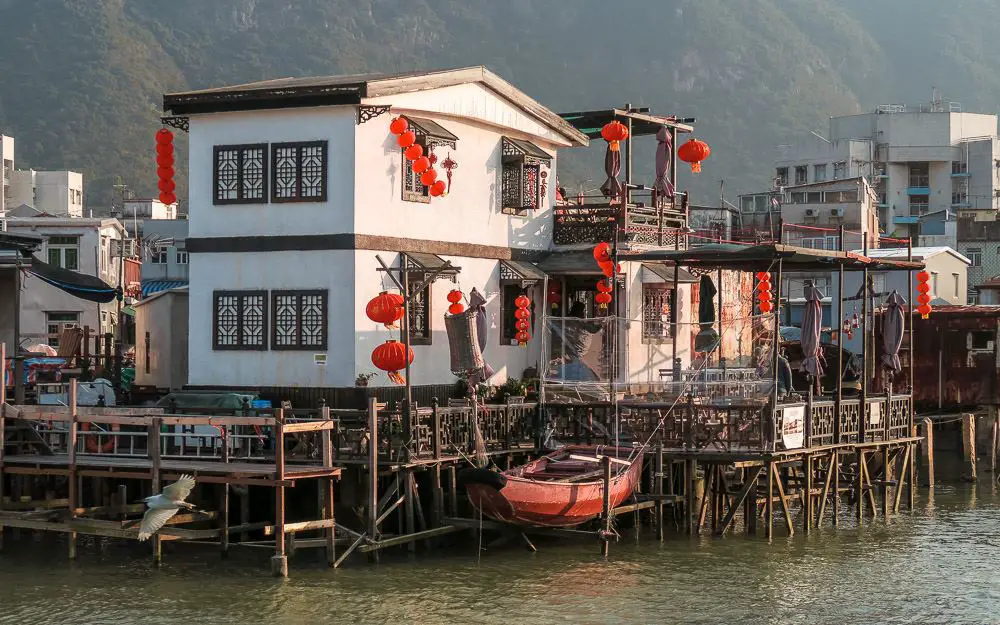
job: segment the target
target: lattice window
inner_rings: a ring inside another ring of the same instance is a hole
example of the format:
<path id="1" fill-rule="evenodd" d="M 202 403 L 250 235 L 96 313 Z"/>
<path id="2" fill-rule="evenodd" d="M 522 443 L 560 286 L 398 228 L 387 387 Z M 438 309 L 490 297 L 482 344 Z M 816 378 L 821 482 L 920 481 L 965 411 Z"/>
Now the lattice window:
<path id="1" fill-rule="evenodd" d="M 214 204 L 230 204 L 267 203 L 267 144 L 214 146 Z"/>
<path id="2" fill-rule="evenodd" d="M 432 303 L 430 284 L 426 287 L 412 296 L 409 303 L 409 328 L 411 344 L 418 345 L 432 345 L 431 314 Z M 421 280 L 422 276 L 414 274 L 410 280 Z"/>
<path id="3" fill-rule="evenodd" d="M 325 202 L 327 197 L 328 142 L 324 141 L 293 143 L 277 143 L 271 145 L 272 157 L 272 202 Z"/>
<path id="4" fill-rule="evenodd" d="M 503 206 L 502 211 L 505 214 L 523 216 L 527 216 L 527 209 L 522 206 L 522 192 L 523 186 L 521 180 L 523 170 L 519 163 L 505 163 L 502 169 L 502 189 L 501 193 Z"/>
<path id="5" fill-rule="evenodd" d="M 501 186 L 502 213 L 526 217 L 529 211 L 540 207 L 540 189 L 541 167 L 551 165 L 551 157 L 543 150 L 531 142 L 504 137 L 502 141 L 501 154 L 502 165 Z"/>
<path id="6" fill-rule="evenodd" d="M 407 201 L 429 203 L 430 199 L 429 187 L 422 184 L 420 180 L 421 174 L 415 173 L 412 167 L 412 162 L 405 158 L 401 150 L 400 157 L 402 160 L 402 200 Z M 425 141 L 418 139 L 415 143 L 423 146 L 425 155 L 430 155 Z"/>
<path id="7" fill-rule="evenodd" d="M 328 290 L 312 290 L 310 291 L 273 291 L 271 295 L 273 326 L 271 348 L 275 350 L 310 350 L 321 351 L 327 349 L 328 301 Z"/>
<path id="8" fill-rule="evenodd" d="M 267 291 L 216 291 L 213 295 L 213 350 L 266 350 L 267 308 Z"/>
<path id="9" fill-rule="evenodd" d="M 642 313 L 643 317 L 642 336 L 643 340 L 652 342 L 672 338 L 673 289 L 661 284 L 642 284 Z"/>

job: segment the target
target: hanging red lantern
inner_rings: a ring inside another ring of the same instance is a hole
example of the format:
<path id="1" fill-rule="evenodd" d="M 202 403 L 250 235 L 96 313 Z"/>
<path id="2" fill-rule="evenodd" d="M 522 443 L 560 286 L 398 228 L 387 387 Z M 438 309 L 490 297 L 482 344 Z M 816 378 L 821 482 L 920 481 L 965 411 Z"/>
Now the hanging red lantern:
<path id="1" fill-rule="evenodd" d="M 757 272 L 756 277 L 758 281 L 770 281 L 770 273 L 766 272 Z"/>
<path id="2" fill-rule="evenodd" d="M 527 332 L 517 332 L 515 335 L 515 339 L 521 346 L 525 346 L 530 339 L 530 334 Z"/>
<path id="3" fill-rule="evenodd" d="M 515 324 L 515 328 L 519 331 L 523 332 L 527 332 L 530 327 L 529 321 L 521 319 L 523 320 L 518 320 Z"/>
<path id="4" fill-rule="evenodd" d="M 927 319 L 932 310 L 931 306 L 928 304 L 923 304 L 918 306 L 917 310 L 920 315 L 922 319 Z"/>
<path id="5" fill-rule="evenodd" d="M 707 159 L 711 153 L 710 147 L 705 143 L 697 139 L 690 139 L 679 148 L 677 154 L 680 159 L 690 164 L 693 173 L 699 173 L 701 170 L 701 162 Z"/>
<path id="6" fill-rule="evenodd" d="M 404 315 L 403 300 L 402 295 L 386 292 L 382 292 L 367 303 L 366 310 L 366 315 L 374 322 L 381 323 L 387 328 L 394 328 L 396 322 Z"/>
<path id="7" fill-rule="evenodd" d="M 528 319 L 531 314 L 529 310 L 523 308 L 519 308 L 514 311 L 514 317 L 517 319 Z"/>
<path id="8" fill-rule="evenodd" d="M 432 186 L 436 180 L 437 176 L 436 170 L 431 168 L 423 172 L 420 179 L 421 183 L 426 186 Z"/>
<path id="9" fill-rule="evenodd" d="M 919 282 L 928 282 L 930 279 L 930 275 L 926 270 L 922 270 L 916 274 L 916 280 Z"/>
<path id="10" fill-rule="evenodd" d="M 415 161 L 423 156 L 423 147 L 418 144 L 414 143 L 408 147 L 404 151 L 404 155 L 407 160 L 411 161 Z"/>
<path id="11" fill-rule="evenodd" d="M 756 287 L 757 295 L 758 307 L 763 315 L 773 310 L 770 276 L 769 272 L 758 272 L 757 277 L 759 281 Z"/>
<path id="12" fill-rule="evenodd" d="M 164 204 L 170 205 L 176 203 L 174 175 L 174 156 L 173 133 L 166 128 L 162 128 L 155 134 L 157 172 L 159 180 L 158 185 L 160 192 L 159 199 Z"/>
<path id="13" fill-rule="evenodd" d="M 918 283 L 916 288 L 919 293 L 924 294 L 929 293 L 930 289 L 930 285 L 926 282 Z"/>
<path id="14" fill-rule="evenodd" d="M 447 300 L 452 304 L 462 302 L 463 294 L 460 290 L 456 289 L 450 291 L 447 295 Z"/>
<path id="15" fill-rule="evenodd" d="M 457 315 L 463 313 L 465 310 L 465 306 L 461 303 L 456 303 L 451 304 L 448 308 L 448 312 L 453 315 Z"/>
<path id="16" fill-rule="evenodd" d="M 411 166 L 412 170 L 417 174 L 421 174 L 428 170 L 431 166 L 430 160 L 427 156 L 422 156 L 414 160 Z"/>
<path id="17" fill-rule="evenodd" d="M 769 281 L 764 280 L 759 282 L 757 286 L 757 292 L 771 291 L 771 285 Z"/>
<path id="18" fill-rule="evenodd" d="M 758 301 L 772 301 L 772 295 L 771 291 L 761 291 L 758 296 Z"/>
<path id="19" fill-rule="evenodd" d="M 932 307 L 930 304 L 930 286 L 928 282 L 931 276 L 926 270 L 921 270 L 916 276 L 918 283 L 916 288 L 919 294 L 917 299 L 920 304 L 917 309 L 923 319 L 927 319 L 932 311 Z"/>
<path id="20" fill-rule="evenodd" d="M 609 280 L 603 279 L 598 281 L 596 286 L 596 290 L 601 293 L 612 293 L 613 288 Z"/>
<path id="21" fill-rule="evenodd" d="M 522 294 L 516 298 L 514 303 L 517 308 L 525 309 L 530 307 L 531 303 L 530 299 L 525 295 Z"/>
<path id="22" fill-rule="evenodd" d="M 621 267 L 620 263 L 616 264 L 612 262 L 607 262 L 605 263 L 599 263 L 599 267 L 602 271 L 603 275 L 609 278 L 613 277 L 617 273 L 621 273 Z"/>
<path id="23" fill-rule="evenodd" d="M 759 305 L 760 309 L 762 313 L 769 313 L 772 309 L 772 303 L 769 301 L 761 301 Z"/>
<path id="24" fill-rule="evenodd" d="M 439 197 L 444 195 L 446 191 L 447 187 L 445 182 L 441 180 L 436 180 L 430 187 L 430 195 L 434 197 Z"/>
<path id="25" fill-rule="evenodd" d="M 411 146 L 415 143 L 416 139 L 416 134 L 412 131 L 406 131 L 399 135 L 397 139 L 398 145 L 403 148 L 407 148 Z"/>
<path id="26" fill-rule="evenodd" d="M 612 297 L 610 293 L 600 292 L 595 295 L 595 302 L 599 304 L 601 308 L 606 308 L 608 304 L 612 301 Z"/>
<path id="27" fill-rule="evenodd" d="M 629 133 L 627 127 L 617 120 L 614 120 L 604 125 L 601 130 L 601 135 L 609 144 L 609 150 L 616 152 L 620 150 L 619 142 L 625 140 L 629 137 Z"/>
<path id="28" fill-rule="evenodd" d="M 605 242 L 601 242 L 596 245 L 593 250 L 593 254 L 595 261 L 599 264 L 611 262 L 612 258 L 611 255 L 612 249 L 609 243 Z"/>
<path id="29" fill-rule="evenodd" d="M 925 304 L 929 304 L 932 298 L 926 293 L 920 293 L 916 299 L 918 303 L 922 305 Z"/>
<path id="30" fill-rule="evenodd" d="M 562 300 L 562 296 L 560 284 L 557 282 L 550 283 L 547 297 L 547 301 L 551 306 L 553 310 L 557 309 L 561 304 Z"/>
<path id="31" fill-rule="evenodd" d="M 386 372 L 390 380 L 397 384 L 404 384 L 405 382 L 399 372 L 405 369 L 408 363 L 412 363 L 414 358 L 413 349 L 408 349 L 401 341 L 389 340 L 375 348 L 372 354 L 372 362 L 379 369 Z"/>
<path id="32" fill-rule="evenodd" d="M 395 135 L 400 135 L 408 130 L 408 121 L 402 117 L 398 117 L 393 119 L 389 127 L 391 133 Z"/>

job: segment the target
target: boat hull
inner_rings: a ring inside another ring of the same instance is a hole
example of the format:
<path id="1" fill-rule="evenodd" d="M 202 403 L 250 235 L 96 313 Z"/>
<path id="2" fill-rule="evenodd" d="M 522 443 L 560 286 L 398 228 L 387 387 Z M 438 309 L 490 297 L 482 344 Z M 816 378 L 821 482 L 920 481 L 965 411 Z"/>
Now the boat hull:
<path id="1" fill-rule="evenodd" d="M 603 506 L 604 484 L 602 479 L 576 483 L 546 481 L 521 476 L 537 462 L 496 475 L 505 478 L 489 484 L 478 481 L 464 484 L 472 505 L 485 516 L 495 520 L 517 525 L 538 527 L 567 528 L 577 526 L 600 516 Z M 630 466 L 611 479 L 610 502 L 612 509 L 624 502 L 635 490 L 641 477 L 642 457 L 641 451 L 633 460 Z M 594 448 L 576 448 L 573 450 L 593 453 Z M 624 450 L 624 458 L 632 450 Z M 498 488 L 503 480 L 506 484 Z"/>

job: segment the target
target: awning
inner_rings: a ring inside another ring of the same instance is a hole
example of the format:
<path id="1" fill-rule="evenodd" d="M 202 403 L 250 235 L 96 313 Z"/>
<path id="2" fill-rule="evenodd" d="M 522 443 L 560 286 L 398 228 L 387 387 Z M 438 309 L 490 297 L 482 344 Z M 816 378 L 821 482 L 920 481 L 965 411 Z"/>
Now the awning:
<path id="1" fill-rule="evenodd" d="M 601 275 L 601 271 L 594 259 L 593 252 L 589 250 L 587 251 L 553 252 L 537 263 L 537 268 L 549 275 Z"/>
<path id="2" fill-rule="evenodd" d="M 502 157 L 505 162 L 512 159 L 530 163 L 543 163 L 547 165 L 551 164 L 552 156 L 530 141 L 507 137 L 503 137 L 502 146 Z"/>
<path id="3" fill-rule="evenodd" d="M 692 126 L 678 122 L 675 116 L 660 116 L 652 114 L 647 106 L 630 110 L 612 109 L 560 113 L 560 117 L 592 139 L 601 137 L 600 132 L 604 125 L 614 120 L 625 122 L 631 119 L 632 123 L 631 137 L 635 137 L 647 135 L 654 135 L 663 127 L 670 127 L 677 128 L 678 132 L 693 132 Z"/>
<path id="4" fill-rule="evenodd" d="M 424 140 L 425 146 L 430 147 L 437 145 L 444 145 L 456 149 L 458 137 L 437 123 L 429 119 L 407 115 L 402 115 L 409 122 L 409 128 L 420 138 Z"/>
<path id="5" fill-rule="evenodd" d="M 409 259 L 408 268 L 409 272 L 417 272 L 427 274 L 437 273 L 438 276 L 447 276 L 451 277 L 456 276 L 462 268 L 454 266 L 448 266 L 449 263 L 436 254 L 427 253 L 407 252 L 403 254 Z"/>
<path id="6" fill-rule="evenodd" d="M 711 244 L 685 250 L 653 250 L 638 252 L 625 252 L 620 254 L 620 260 L 669 262 L 687 266 L 744 271 L 769 271 L 776 267 L 777 260 L 781 259 L 786 270 L 795 271 L 820 270 L 832 270 L 842 266 L 848 271 L 858 271 L 867 268 L 877 270 L 898 270 L 921 269 L 925 266 L 922 262 L 866 257 L 857 253 L 811 249 L 781 244 L 747 245 L 729 244 Z"/>
<path id="7" fill-rule="evenodd" d="M 145 298 L 155 293 L 175 288 L 183 287 L 188 285 L 188 281 L 174 280 L 151 280 L 142 282 L 141 287 L 141 297 Z"/>
<path id="8" fill-rule="evenodd" d="M 500 260 L 500 280 L 503 282 L 515 282 L 519 283 L 524 287 L 539 283 L 546 278 L 546 274 L 531 263 L 519 261 L 514 261 Z"/>
<path id="9" fill-rule="evenodd" d="M 108 303 L 116 298 L 116 289 L 95 276 L 83 274 L 46 263 L 33 256 L 30 272 L 45 282 L 81 299 L 99 303 Z"/>
<path id="10" fill-rule="evenodd" d="M 657 283 L 664 282 L 668 284 L 673 284 L 675 268 L 662 263 L 642 263 L 642 283 Z M 677 279 L 679 283 L 693 283 L 699 281 L 696 277 L 688 271 L 679 267 Z"/>

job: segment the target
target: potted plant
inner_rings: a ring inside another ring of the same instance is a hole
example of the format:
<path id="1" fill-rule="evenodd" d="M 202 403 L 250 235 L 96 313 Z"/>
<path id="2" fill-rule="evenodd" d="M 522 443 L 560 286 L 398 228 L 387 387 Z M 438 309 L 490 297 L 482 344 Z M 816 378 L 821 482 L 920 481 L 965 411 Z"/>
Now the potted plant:
<path id="1" fill-rule="evenodd" d="M 356 377 L 355 384 L 356 387 L 363 388 L 368 386 L 370 380 L 378 375 L 377 372 L 368 372 L 364 373 L 361 373 Z"/>

